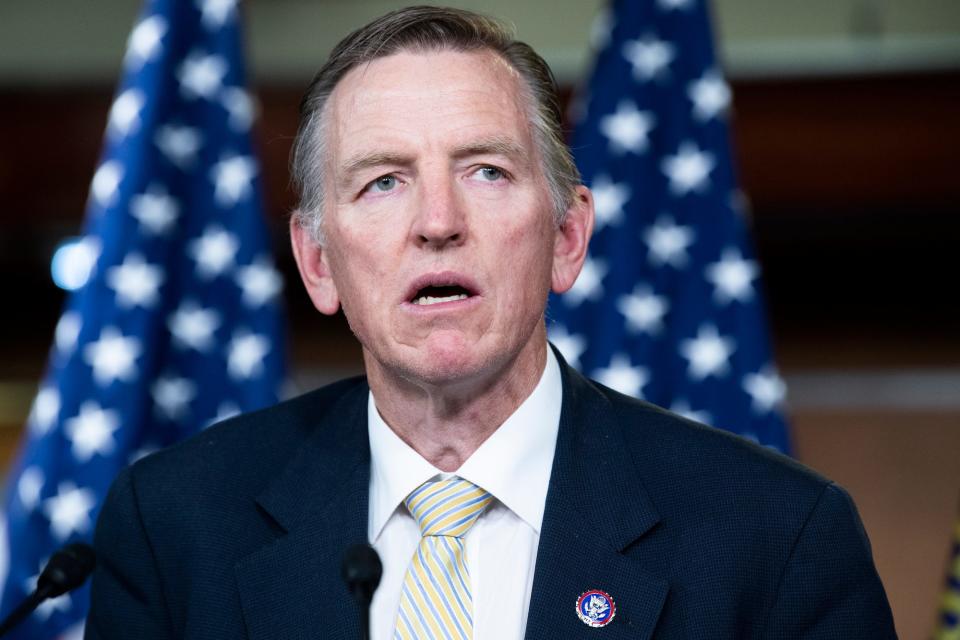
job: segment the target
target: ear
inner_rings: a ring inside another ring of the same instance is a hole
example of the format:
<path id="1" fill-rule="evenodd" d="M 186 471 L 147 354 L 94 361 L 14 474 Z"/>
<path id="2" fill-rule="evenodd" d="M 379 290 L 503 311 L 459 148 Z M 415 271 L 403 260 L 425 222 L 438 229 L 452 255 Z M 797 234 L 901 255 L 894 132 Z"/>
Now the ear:
<path id="1" fill-rule="evenodd" d="M 315 307 L 323 314 L 332 315 L 336 313 L 340 305 L 339 296 L 329 268 L 328 251 L 313 238 L 312 234 L 297 221 L 297 215 L 292 215 L 290 221 L 290 233 L 292 249 L 300 275 L 309 296 Z"/>
<path id="2" fill-rule="evenodd" d="M 576 187 L 573 201 L 567 211 L 564 221 L 556 230 L 554 249 L 554 255 L 551 286 L 554 293 L 562 294 L 571 288 L 579 274 L 586 257 L 588 245 L 594 225 L 594 205 L 591 191 L 586 187 L 581 185 Z"/>

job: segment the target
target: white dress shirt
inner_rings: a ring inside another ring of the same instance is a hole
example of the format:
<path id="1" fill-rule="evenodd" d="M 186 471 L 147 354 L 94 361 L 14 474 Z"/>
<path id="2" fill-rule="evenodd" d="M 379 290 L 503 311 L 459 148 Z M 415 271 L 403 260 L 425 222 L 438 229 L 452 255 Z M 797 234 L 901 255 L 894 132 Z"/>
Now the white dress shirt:
<path id="1" fill-rule="evenodd" d="M 558 362 L 548 346 L 546 367 L 534 391 L 455 473 L 443 473 L 401 440 L 388 426 L 377 411 L 372 392 L 368 402 L 368 427 L 371 450 L 371 473 L 369 497 L 368 538 L 381 557 L 384 573 L 371 605 L 371 640 L 387 640 L 393 637 L 403 579 L 421 537 L 419 527 L 402 502 L 406 496 L 425 481 L 457 475 L 490 492 L 495 499 L 464 538 L 473 600 L 474 639 L 521 640 L 525 629 L 546 496 L 555 449 L 562 399 L 562 385 Z"/>

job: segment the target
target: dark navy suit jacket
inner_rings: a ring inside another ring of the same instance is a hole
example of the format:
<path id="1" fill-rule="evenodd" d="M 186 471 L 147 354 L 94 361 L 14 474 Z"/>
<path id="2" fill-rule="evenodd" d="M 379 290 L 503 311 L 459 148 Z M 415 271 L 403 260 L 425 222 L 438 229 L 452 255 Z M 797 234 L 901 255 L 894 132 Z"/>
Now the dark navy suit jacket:
<path id="1" fill-rule="evenodd" d="M 794 462 L 731 435 L 693 423 L 593 383 L 563 364 L 563 406 L 555 459 L 547 496 L 525 637 L 530 639 L 829 638 L 882 640 L 895 637 L 891 613 L 872 560 L 869 544 L 853 503 L 841 488 Z M 339 564 L 344 548 L 366 539 L 370 464 L 366 417 L 368 387 L 362 378 L 332 385 L 264 411 L 241 416 L 137 463 L 119 475 L 102 511 L 95 536 L 99 563 L 93 579 L 93 602 L 85 633 L 88 639 L 352 639 L 360 636 L 356 608 L 341 581 Z M 617 604 L 614 620 L 602 629 L 589 628 L 575 615 L 576 598 L 590 588 L 608 592 Z"/>

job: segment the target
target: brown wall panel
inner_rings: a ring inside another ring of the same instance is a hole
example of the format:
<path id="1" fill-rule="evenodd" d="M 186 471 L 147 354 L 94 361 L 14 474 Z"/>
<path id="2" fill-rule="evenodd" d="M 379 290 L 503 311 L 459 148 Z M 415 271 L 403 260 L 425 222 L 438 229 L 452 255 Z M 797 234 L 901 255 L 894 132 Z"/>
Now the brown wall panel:
<path id="1" fill-rule="evenodd" d="M 960 79 L 956 73 L 740 83 L 734 86 L 735 143 L 744 186 L 757 210 L 809 210 L 812 214 L 823 210 L 885 208 L 906 204 L 917 209 L 951 207 L 960 201 L 960 185 L 953 167 L 956 147 L 960 144 L 960 120 L 956 116 L 956 106 L 960 101 Z"/>

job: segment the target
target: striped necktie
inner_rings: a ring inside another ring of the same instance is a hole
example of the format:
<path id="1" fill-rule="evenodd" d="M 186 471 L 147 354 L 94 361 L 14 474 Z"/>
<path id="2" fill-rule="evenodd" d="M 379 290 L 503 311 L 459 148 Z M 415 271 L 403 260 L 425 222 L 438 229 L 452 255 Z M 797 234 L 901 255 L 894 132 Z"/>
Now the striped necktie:
<path id="1" fill-rule="evenodd" d="M 473 638 L 472 599 L 469 571 L 467 567 L 463 538 L 492 500 L 490 493 L 457 476 L 446 480 L 425 483 L 412 492 L 404 502 L 420 528 L 422 537 L 404 579 L 394 638 L 398 640 L 464 640 Z"/>

